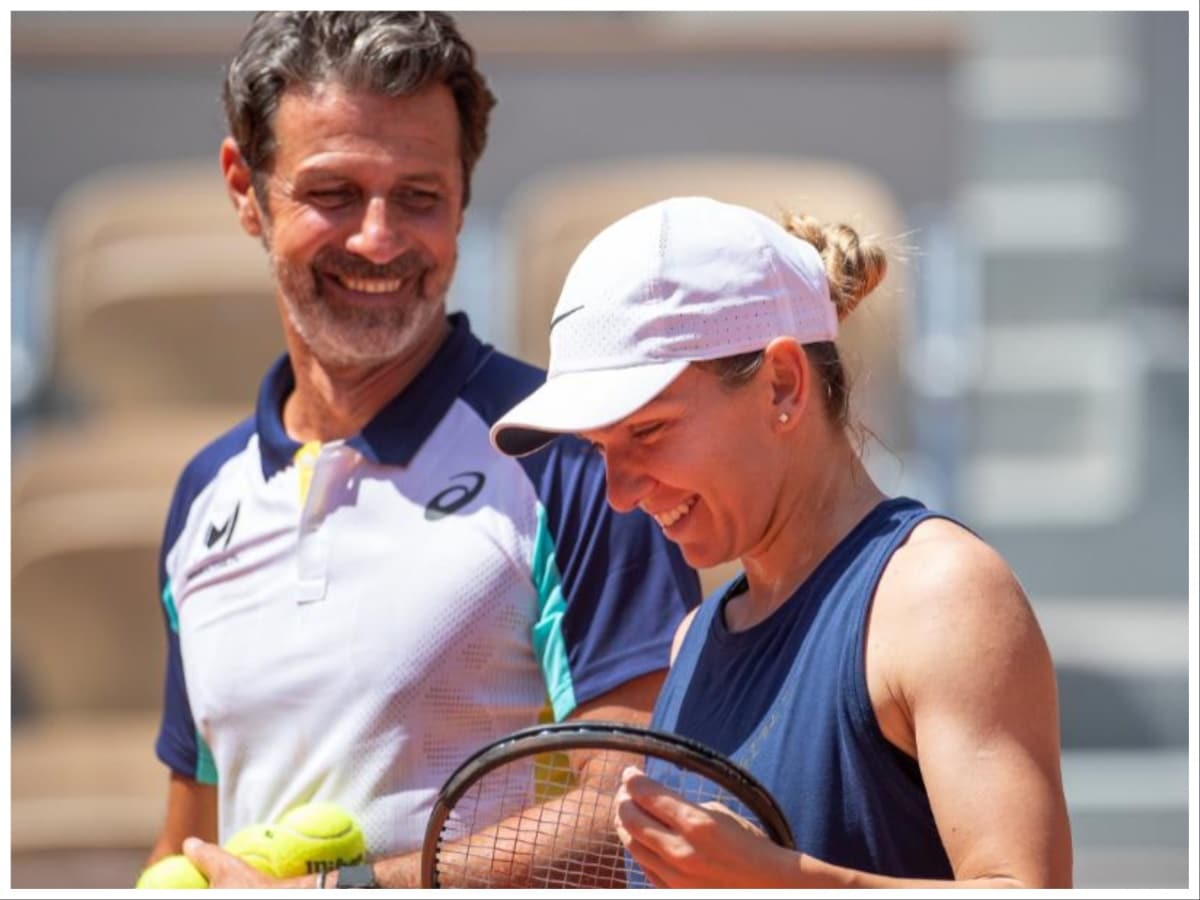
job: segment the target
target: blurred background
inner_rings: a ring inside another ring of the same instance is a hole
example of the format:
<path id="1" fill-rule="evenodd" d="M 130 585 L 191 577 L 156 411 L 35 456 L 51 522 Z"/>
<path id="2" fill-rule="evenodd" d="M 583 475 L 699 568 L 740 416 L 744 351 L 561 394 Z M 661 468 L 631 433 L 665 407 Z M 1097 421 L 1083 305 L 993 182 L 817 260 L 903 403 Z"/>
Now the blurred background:
<path id="1" fill-rule="evenodd" d="M 1033 601 L 1058 666 L 1066 783 L 1079 887 L 1188 887 L 1188 667 L 1188 22 L 1186 13 L 462 13 L 457 16 L 500 100 L 474 186 L 452 299 L 486 340 L 535 362 L 544 361 L 546 324 L 566 267 L 585 240 L 625 211 L 672 193 L 706 193 L 773 212 L 790 205 L 885 236 L 894 265 L 889 288 L 853 317 L 844 342 L 858 376 L 859 416 L 880 437 L 867 462 L 886 491 L 912 494 L 961 517 L 1006 555 Z M 250 412 L 260 374 L 282 348 L 260 246 L 240 234 L 218 178 L 222 71 L 250 21 L 250 13 L 12 13 L 12 308 L 12 887 L 123 887 L 134 881 L 164 811 L 166 772 L 152 756 L 164 650 L 154 557 L 175 475 L 202 443 Z"/>

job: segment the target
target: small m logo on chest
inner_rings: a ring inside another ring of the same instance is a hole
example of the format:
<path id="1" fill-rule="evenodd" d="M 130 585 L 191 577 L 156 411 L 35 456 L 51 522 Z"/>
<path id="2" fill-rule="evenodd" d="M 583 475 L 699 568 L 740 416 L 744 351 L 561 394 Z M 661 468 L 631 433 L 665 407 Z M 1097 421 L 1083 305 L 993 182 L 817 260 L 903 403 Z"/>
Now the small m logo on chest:
<path id="1" fill-rule="evenodd" d="M 210 522 L 205 535 L 205 544 L 208 549 L 213 549 L 216 544 L 223 540 L 220 549 L 224 549 L 228 547 L 235 527 L 240 509 L 240 501 L 235 507 L 232 513 L 219 528 Z"/>

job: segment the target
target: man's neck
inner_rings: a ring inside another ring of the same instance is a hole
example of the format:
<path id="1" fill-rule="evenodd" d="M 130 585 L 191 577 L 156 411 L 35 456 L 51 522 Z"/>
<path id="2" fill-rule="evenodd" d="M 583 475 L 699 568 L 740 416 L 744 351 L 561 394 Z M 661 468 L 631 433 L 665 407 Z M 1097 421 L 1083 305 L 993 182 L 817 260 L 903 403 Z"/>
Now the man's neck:
<path id="1" fill-rule="evenodd" d="M 289 354 L 295 378 L 295 388 L 285 401 L 282 414 L 285 431 L 293 439 L 301 442 L 343 439 L 357 434 L 390 402 L 410 384 L 432 359 L 450 334 L 450 323 L 443 318 L 435 335 L 419 343 L 413 352 L 382 363 L 367 365 L 330 365 L 319 360 L 298 340 L 288 334 Z"/>

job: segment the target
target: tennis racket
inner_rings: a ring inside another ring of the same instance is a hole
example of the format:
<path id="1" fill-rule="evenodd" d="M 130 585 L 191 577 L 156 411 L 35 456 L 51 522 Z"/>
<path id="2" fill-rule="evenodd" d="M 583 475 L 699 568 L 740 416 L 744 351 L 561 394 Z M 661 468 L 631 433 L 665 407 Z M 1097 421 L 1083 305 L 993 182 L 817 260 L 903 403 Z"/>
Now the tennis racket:
<path id="1" fill-rule="evenodd" d="M 466 760 L 447 780 L 436 801 L 426 831 L 422 854 L 422 887 L 477 888 L 650 887 L 645 875 L 627 854 L 614 828 L 614 799 L 624 767 L 638 765 L 647 775 L 695 803 L 720 802 L 752 823 L 777 844 L 794 849 L 794 840 L 787 820 L 767 790 L 736 764 L 700 743 L 673 735 L 615 723 L 572 722 L 526 728 L 485 747 Z M 580 779 L 572 762 L 585 761 Z"/>

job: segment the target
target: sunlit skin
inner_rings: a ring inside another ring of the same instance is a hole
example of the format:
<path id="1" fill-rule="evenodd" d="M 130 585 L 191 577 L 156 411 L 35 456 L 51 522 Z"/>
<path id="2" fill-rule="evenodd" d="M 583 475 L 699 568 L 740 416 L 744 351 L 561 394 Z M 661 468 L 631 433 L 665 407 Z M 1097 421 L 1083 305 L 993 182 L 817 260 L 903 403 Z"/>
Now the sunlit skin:
<path id="1" fill-rule="evenodd" d="M 690 804 L 635 769 L 627 770 L 615 799 L 617 834 L 655 886 L 680 888 L 806 888 L 1070 887 L 1072 869 L 1070 835 L 1060 771 L 1057 699 L 1051 658 L 1028 601 L 1012 572 L 991 547 L 954 522 L 933 518 L 920 523 L 888 562 L 876 589 L 867 626 L 864 666 L 869 697 L 884 739 L 919 763 L 938 829 L 957 880 L 900 879 L 842 867 L 770 844 L 727 809 Z M 739 388 L 724 387 L 717 376 L 694 365 L 651 402 L 616 424 L 583 434 L 605 455 L 611 505 L 620 510 L 640 508 L 653 515 L 693 566 L 707 566 L 737 558 L 746 570 L 748 589 L 724 604 L 724 619 L 730 631 L 744 631 L 772 615 L 883 496 L 871 480 L 843 428 L 830 419 L 822 405 L 824 388 L 797 342 L 779 338 L 766 347 L 764 364 L 751 381 Z M 676 636 L 673 659 L 692 619 L 687 617 Z"/>
<path id="2" fill-rule="evenodd" d="M 457 111 L 450 90 L 440 83 L 408 96 L 390 97 L 328 84 L 306 91 L 295 89 L 283 93 L 274 121 L 277 150 L 264 180 L 266 197 L 259 197 L 251 174 L 231 138 L 221 147 L 221 165 L 244 230 L 262 239 L 270 255 L 285 338 L 298 382 L 284 409 L 284 425 L 297 440 L 344 438 L 358 431 L 426 365 L 448 333 L 444 304 L 457 259 L 457 238 L 463 222 L 463 186 Z"/>
<path id="3" fill-rule="evenodd" d="M 799 343 L 783 337 L 768 346 L 764 363 L 750 383 L 734 388 L 723 385 L 717 375 L 693 365 L 654 399 L 619 423 L 581 435 L 605 456 L 610 504 L 620 512 L 640 508 L 661 521 L 688 506 L 681 518 L 663 528 L 666 536 L 678 544 L 689 564 L 700 569 L 738 558 L 745 568 L 750 589 L 726 608 L 732 624 L 759 620 L 785 600 L 845 533 L 884 497 L 868 476 L 843 429 L 831 422 L 820 405 L 823 389 Z"/>
<path id="4" fill-rule="evenodd" d="M 354 435 L 418 375 L 446 339 L 445 298 L 456 264 L 456 241 L 463 222 L 463 187 L 457 111 L 450 91 L 441 83 L 412 94 L 393 98 L 325 85 L 308 92 L 285 92 L 273 122 L 278 148 L 261 197 L 232 138 L 221 145 L 221 166 L 243 229 L 266 245 L 277 287 L 276 298 L 296 379 L 295 389 L 284 403 L 284 427 L 295 440 L 329 440 Z M 314 888 L 313 875 L 282 881 L 264 875 L 217 845 L 217 799 L 214 787 L 183 777 L 173 778 L 167 824 L 149 860 L 183 849 L 216 888 Z M 577 706 L 570 717 L 646 725 L 665 673 L 661 669 L 632 678 Z M 409 853 L 372 861 L 376 877 L 384 887 L 418 887 L 420 853 Z M 571 758 L 582 774 L 588 769 L 586 756 Z M 327 886 L 337 884 L 337 871 L 330 873 Z"/>

